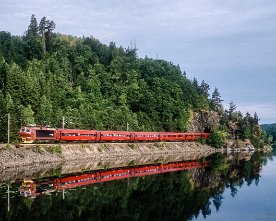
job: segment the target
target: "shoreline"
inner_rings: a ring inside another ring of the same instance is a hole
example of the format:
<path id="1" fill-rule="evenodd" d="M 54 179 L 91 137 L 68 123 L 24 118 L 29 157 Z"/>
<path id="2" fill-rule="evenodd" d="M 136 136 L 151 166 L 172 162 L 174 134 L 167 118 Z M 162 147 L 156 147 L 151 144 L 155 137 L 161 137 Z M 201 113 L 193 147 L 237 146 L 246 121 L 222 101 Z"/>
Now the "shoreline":
<path id="1" fill-rule="evenodd" d="M 101 143 L 49 144 L 10 145 L 4 144 L 0 144 L 0 182 L 13 181 L 17 179 L 22 179 L 34 177 L 41 177 L 82 172 L 93 170 L 124 167 L 138 165 L 165 163 L 181 161 L 189 161 L 201 159 L 218 152 L 225 153 L 226 148 L 217 149 L 198 142 L 159 142 L 157 143 Z M 227 154 L 236 152 L 232 150 Z"/>
<path id="2" fill-rule="evenodd" d="M 54 163 L 63 163 L 72 161 L 95 160 L 93 161 L 118 159 L 136 159 L 145 156 L 159 156 L 166 159 L 166 155 L 186 156 L 189 155 L 194 156 L 191 158 L 204 156 L 207 154 L 209 155 L 218 151 L 218 150 L 207 145 L 196 142 L 160 142 L 156 143 L 86 143 L 64 144 L 42 144 L 20 145 L 10 145 L 0 144 L 0 168 L 7 168 L 37 164 Z"/>
<path id="3" fill-rule="evenodd" d="M 140 165 L 172 162 L 192 160 L 197 160 L 208 156 L 217 152 L 221 152 L 221 149 L 216 149 L 209 146 L 196 142 L 160 142 L 158 143 L 98 143 L 54 144 L 44 144 L 20 145 L 19 146 L 11 145 L 8 147 L 4 144 L 0 144 L 0 181 L 6 181 L 10 180 L 23 179 L 27 177 L 38 177 L 45 176 L 52 173 L 66 174 L 93 170 Z"/>

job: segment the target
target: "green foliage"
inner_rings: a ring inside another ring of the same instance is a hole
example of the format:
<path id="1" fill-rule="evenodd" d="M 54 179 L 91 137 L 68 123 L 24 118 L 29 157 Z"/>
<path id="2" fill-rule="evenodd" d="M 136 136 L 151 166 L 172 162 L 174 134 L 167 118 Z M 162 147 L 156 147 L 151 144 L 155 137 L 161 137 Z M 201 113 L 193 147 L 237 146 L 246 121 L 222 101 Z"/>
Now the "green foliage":
<path id="1" fill-rule="evenodd" d="M 167 143 L 162 141 L 160 142 L 155 142 L 153 145 L 158 148 L 162 150 L 166 147 Z"/>
<path id="2" fill-rule="evenodd" d="M 207 142 L 208 144 L 216 148 L 222 148 L 225 143 L 227 135 L 228 135 L 227 132 L 223 131 L 218 128 L 214 127 L 214 129 L 213 127 L 207 140 Z"/>
<path id="3" fill-rule="evenodd" d="M 6 32 L 0 32 L 0 105 L 1 109 L 0 120 L 0 142 L 6 141 L 6 114 L 11 113 L 12 121 L 12 139 L 17 139 L 20 125 L 34 123 L 41 125 L 50 125 L 54 127 L 61 127 L 62 117 L 65 117 L 65 127 L 89 129 L 126 130 L 127 124 L 129 130 L 146 131 L 186 131 L 191 112 L 210 108 L 209 93 L 209 85 L 203 81 L 199 86 L 196 80 L 192 81 L 186 78 L 178 66 L 166 61 L 147 58 L 138 58 L 136 49 L 117 47 L 113 41 L 108 46 L 103 44 L 93 37 L 86 37 L 80 38 L 54 33 L 55 23 L 44 17 L 38 22 L 33 14 L 24 36 L 14 36 Z"/>
<path id="4" fill-rule="evenodd" d="M 33 124 L 35 123 L 33 115 L 34 115 L 34 113 L 30 105 L 29 105 L 26 107 L 22 106 L 21 109 L 21 121 L 22 125 L 26 125 Z"/>
<path id="5" fill-rule="evenodd" d="M 207 140 L 205 138 L 201 137 L 196 141 L 202 144 L 206 144 Z"/>
<path id="6" fill-rule="evenodd" d="M 211 106 L 212 110 L 213 110 L 221 114 L 222 114 L 223 110 L 222 102 L 223 100 L 222 101 L 221 96 L 217 88 L 215 88 L 213 94 L 212 92 L 211 102 Z"/>
<path id="7" fill-rule="evenodd" d="M 230 165 L 226 160 L 226 156 L 220 153 L 215 153 L 217 154 L 212 155 L 211 160 L 210 158 L 209 165 L 211 170 L 213 174 L 215 174 L 219 172 L 222 173 L 228 170 Z"/>
<path id="8" fill-rule="evenodd" d="M 62 167 L 57 167 L 48 171 L 43 175 L 46 177 L 61 177 L 62 173 Z"/>
<path id="9" fill-rule="evenodd" d="M 272 124 L 265 124 L 261 125 L 262 129 L 265 131 L 267 136 L 266 137 L 268 143 L 275 143 L 276 141 L 276 123 Z"/>
<path id="10" fill-rule="evenodd" d="M 265 140 L 262 139 L 258 136 L 252 136 L 251 141 L 253 146 L 257 148 L 262 148 L 265 144 Z"/>
<path id="11" fill-rule="evenodd" d="M 132 143 L 128 143 L 128 147 L 131 149 L 136 149 L 138 146 L 136 144 Z"/>
<path id="12" fill-rule="evenodd" d="M 255 112 L 253 117 L 248 113 L 246 113 L 244 117 L 241 112 L 237 111 L 236 110 L 236 105 L 232 102 L 230 102 L 229 106 L 229 110 L 225 110 L 225 111 L 222 117 L 221 123 L 229 132 L 229 137 L 233 139 L 243 139 L 241 140 L 249 139 L 253 145 L 253 146 L 257 148 L 261 147 L 265 144 L 271 142 L 271 138 L 270 138 L 263 132 L 261 127 L 258 125 L 259 119 L 257 114 Z"/>
<path id="13" fill-rule="evenodd" d="M 30 198 L 24 198 L 23 201 L 24 206 L 29 210 L 30 210 L 34 202 L 34 199 Z"/>
<path id="14" fill-rule="evenodd" d="M 101 143 L 101 145 L 100 143 L 98 147 L 97 145 L 97 150 L 100 152 L 102 152 L 108 148 L 108 145 L 103 143 Z"/>
<path id="15" fill-rule="evenodd" d="M 228 111 L 223 112 L 222 99 L 216 87 L 209 100 L 209 85 L 203 81 L 199 84 L 197 79 L 189 80 L 179 66 L 167 61 L 148 58 L 138 58 L 137 49 L 117 47 L 113 41 L 108 46 L 93 37 L 84 37 L 80 38 L 54 33 L 55 23 L 44 17 L 38 22 L 33 14 L 24 36 L 14 36 L 7 32 L 0 32 L 0 142 L 5 142 L 7 138 L 7 113 L 11 114 L 11 140 L 17 140 L 20 126 L 32 123 L 57 127 L 62 127 L 62 118 L 65 117 L 65 128 L 114 130 L 147 131 L 187 131 L 189 120 L 192 112 L 197 112 L 201 110 L 213 110 L 218 112 L 222 119 L 221 123 L 230 133 L 234 138 L 251 139 L 255 136 L 257 140 L 263 136 L 255 127 L 258 123 L 258 116 L 243 115 L 236 111 L 236 105 L 232 102 Z M 220 144 L 218 135 L 215 142 Z"/>
<path id="16" fill-rule="evenodd" d="M 46 148 L 46 150 L 53 154 L 61 154 L 62 153 L 62 149 L 61 145 L 53 145 L 55 146 L 50 146 Z"/>

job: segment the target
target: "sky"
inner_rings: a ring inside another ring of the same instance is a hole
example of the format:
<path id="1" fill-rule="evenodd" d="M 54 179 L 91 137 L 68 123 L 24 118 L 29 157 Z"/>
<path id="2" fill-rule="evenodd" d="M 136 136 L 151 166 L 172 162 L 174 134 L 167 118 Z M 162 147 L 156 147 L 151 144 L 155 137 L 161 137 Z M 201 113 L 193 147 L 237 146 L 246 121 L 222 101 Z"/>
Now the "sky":
<path id="1" fill-rule="evenodd" d="M 203 80 L 211 86 L 210 95 L 215 87 L 219 89 L 225 108 L 228 108 L 230 101 L 234 102 L 239 110 L 253 114 L 257 112 L 261 123 L 276 123 L 276 94 L 274 90 L 276 82 L 276 0 L 270 0 L 154 0 L 73 0 L 0 0 L 0 31 L 7 31 L 14 35 L 23 35 L 27 29 L 30 22 L 31 14 L 35 15 L 38 21 L 44 16 L 48 19 L 54 21 L 56 25 L 55 32 L 82 37 L 92 36 L 107 44 L 114 41 L 119 46 L 126 48 L 136 45 L 138 56 L 143 58 L 146 56 L 166 60 L 180 66 L 182 71 L 185 71 L 189 79 L 197 78 L 199 83 Z"/>

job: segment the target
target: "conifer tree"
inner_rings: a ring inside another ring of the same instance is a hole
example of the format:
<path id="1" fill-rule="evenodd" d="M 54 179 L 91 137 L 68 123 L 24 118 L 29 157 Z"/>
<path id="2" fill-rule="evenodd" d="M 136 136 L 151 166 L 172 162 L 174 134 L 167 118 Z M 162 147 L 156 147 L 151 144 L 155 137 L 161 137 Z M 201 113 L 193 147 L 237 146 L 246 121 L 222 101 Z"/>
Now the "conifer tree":
<path id="1" fill-rule="evenodd" d="M 212 110 L 213 110 L 221 114 L 222 114 L 223 110 L 223 108 L 221 96 L 217 88 L 215 88 L 213 94 L 212 92 L 211 102 L 211 106 Z"/>
<path id="2" fill-rule="evenodd" d="M 26 106 L 28 107 L 21 106 L 21 125 L 24 125 L 35 124 L 34 113 L 32 109 L 31 105 Z"/>
<path id="3" fill-rule="evenodd" d="M 1 109 L 0 116 L 0 142 L 6 141 L 7 135 L 6 137 L 7 129 L 7 111 L 5 98 L 0 88 L 0 111 Z"/>
<path id="4" fill-rule="evenodd" d="M 44 56 L 46 52 L 50 44 L 51 38 L 52 33 L 55 28 L 55 23 L 53 21 L 47 20 L 46 21 L 46 17 L 43 17 L 40 22 L 39 27 L 39 31 L 41 39 L 41 42 L 43 54 Z"/>
<path id="5" fill-rule="evenodd" d="M 36 58 L 37 59 L 41 58 L 42 49 L 41 49 L 39 37 L 38 30 L 39 30 L 37 21 L 35 15 L 32 15 L 31 18 L 30 25 L 29 25 L 24 38 L 27 44 L 26 45 L 26 49 L 25 53 L 27 54 L 27 58 L 30 59 Z"/>
<path id="6" fill-rule="evenodd" d="M 26 37 L 27 39 L 36 38 L 38 37 L 38 24 L 34 14 L 31 17 L 30 25 L 28 26 L 28 30 L 26 32 Z"/>

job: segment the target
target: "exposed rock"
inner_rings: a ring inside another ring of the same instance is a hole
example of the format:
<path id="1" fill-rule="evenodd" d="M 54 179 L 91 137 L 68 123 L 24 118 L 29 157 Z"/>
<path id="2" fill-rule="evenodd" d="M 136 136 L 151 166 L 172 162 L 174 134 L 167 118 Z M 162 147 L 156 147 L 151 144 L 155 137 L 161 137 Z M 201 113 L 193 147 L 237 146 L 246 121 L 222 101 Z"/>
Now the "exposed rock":
<path id="1" fill-rule="evenodd" d="M 194 112 L 189 122 L 188 131 L 193 132 L 199 132 L 210 131 L 210 128 L 213 126 L 218 126 L 219 124 L 220 118 L 217 112 L 211 111 L 203 110 L 199 112 Z"/>
<path id="2" fill-rule="evenodd" d="M 263 146 L 262 151 L 268 152 L 273 150 L 272 146 L 271 146 L 267 144 Z"/>
<path id="3" fill-rule="evenodd" d="M 261 148 L 256 149 L 252 144 L 250 140 L 248 139 L 243 140 L 245 141 L 241 140 L 228 140 L 225 145 L 225 147 L 227 150 L 228 151 L 255 151 L 253 150 L 263 151 L 267 152 L 272 151 L 272 147 L 271 146 L 266 144 Z"/>
<path id="4" fill-rule="evenodd" d="M 243 141 L 241 140 L 228 140 L 225 145 L 225 148 L 227 148 L 227 150 L 244 151 L 251 151 L 255 150 L 255 149 L 250 140 L 248 139 L 247 139 Z"/>

